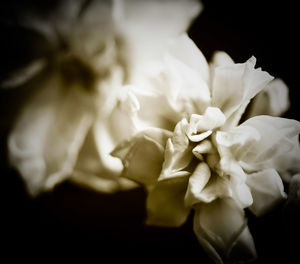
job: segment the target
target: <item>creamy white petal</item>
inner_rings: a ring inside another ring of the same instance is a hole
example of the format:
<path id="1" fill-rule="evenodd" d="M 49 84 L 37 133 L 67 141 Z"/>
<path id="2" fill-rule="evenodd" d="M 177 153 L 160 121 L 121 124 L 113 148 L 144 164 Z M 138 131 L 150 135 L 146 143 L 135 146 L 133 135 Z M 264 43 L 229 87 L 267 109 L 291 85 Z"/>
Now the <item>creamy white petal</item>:
<path id="1" fill-rule="evenodd" d="M 177 227 L 181 225 L 186 221 L 188 216 L 190 212 L 190 208 L 187 208 L 184 204 L 184 198 L 187 186 L 188 179 L 185 177 L 178 177 L 160 181 L 156 184 L 153 189 L 151 189 L 147 198 L 147 218 L 146 223 L 149 225 L 167 226 L 172 227 Z"/>
<path id="2" fill-rule="evenodd" d="M 71 180 L 79 184 L 83 185 L 100 192 L 105 193 L 112 193 L 121 190 L 130 189 L 138 186 L 133 182 L 125 178 L 120 177 L 120 173 L 123 167 L 119 159 L 115 158 L 114 162 L 110 162 L 109 166 L 107 165 L 109 158 L 113 159 L 113 157 L 105 156 L 101 155 L 97 146 L 95 138 L 94 129 L 91 129 L 86 137 L 84 144 L 80 150 L 76 165 L 70 179 Z M 102 139 L 103 141 L 110 140 L 103 137 Z M 109 152 L 105 154 L 109 156 Z"/>
<path id="3" fill-rule="evenodd" d="M 148 61 L 154 59 L 159 58 L 168 44 L 169 40 L 177 36 L 185 31 L 194 17 L 200 12 L 202 6 L 200 2 L 193 0 L 177 0 L 173 1 L 169 0 L 165 1 L 151 0 L 137 1 L 139 0 L 126 0 L 124 1 L 114 1 L 114 17 L 117 28 L 127 44 L 127 53 L 131 67 L 136 68 L 143 67 L 143 64 Z"/>
<path id="4" fill-rule="evenodd" d="M 236 64 L 230 65 L 228 64 L 214 68 L 213 72 L 212 89 L 212 105 L 221 109 L 227 118 L 233 119 L 237 122 L 236 118 L 230 116 L 240 114 L 239 108 L 245 108 L 245 105 L 249 103 L 252 98 L 270 82 L 273 78 L 266 72 L 260 70 L 262 69 L 254 69 L 255 62 L 255 58 L 253 57 L 246 62 L 242 64 Z M 233 126 L 236 124 L 230 124 Z"/>
<path id="5" fill-rule="evenodd" d="M 206 59 L 202 53 L 193 41 L 189 37 L 187 33 L 184 33 L 179 37 L 172 41 L 170 46 L 169 47 L 168 52 L 172 57 L 177 59 L 183 63 L 191 69 L 192 69 L 197 72 L 204 81 L 208 83 L 209 81 L 209 66 Z"/>
<path id="6" fill-rule="evenodd" d="M 250 209 L 255 215 L 259 216 L 269 211 L 279 203 L 283 201 L 287 197 L 284 191 L 284 187 L 281 179 L 278 173 L 273 169 L 269 169 L 262 171 L 247 175 L 247 184 L 251 189 L 253 199 L 253 203 L 250 208 Z"/>
<path id="7" fill-rule="evenodd" d="M 186 206 L 191 206 L 202 201 L 203 200 L 198 198 L 205 186 L 208 182 L 210 178 L 211 174 L 210 169 L 206 163 L 205 162 L 201 162 L 196 168 L 192 175 L 189 178 L 188 186 L 187 191 L 185 197 L 185 202 Z"/>
<path id="8" fill-rule="evenodd" d="M 206 138 L 207 137 L 212 134 L 212 130 L 221 126 L 225 123 L 226 119 L 226 118 L 222 112 L 217 108 L 213 107 L 208 107 L 205 111 L 203 115 L 192 114 L 190 118 L 189 126 L 188 127 L 187 134 L 190 140 L 194 142 L 199 142 Z"/>
<path id="9" fill-rule="evenodd" d="M 168 84 L 165 89 L 168 94 L 169 101 L 173 108 L 182 114 L 203 113 L 207 106 L 209 106 L 211 99 L 210 93 L 207 80 L 206 82 L 203 76 L 202 78 L 203 73 L 199 70 L 197 68 L 193 68 L 184 61 L 177 58 L 167 53 L 164 58 L 164 62 L 166 66 L 165 74 L 164 78 L 166 79 Z M 188 53 L 192 53 L 190 50 Z M 198 50 L 193 51 L 197 52 Z M 177 42 L 177 38 L 175 41 Z M 193 56 L 192 54 L 189 56 Z"/>
<path id="10" fill-rule="evenodd" d="M 216 51 L 213 55 L 213 56 L 212 60 L 211 65 L 213 68 L 221 66 L 229 66 L 234 64 L 234 62 L 230 56 L 225 52 L 221 51 Z"/>
<path id="11" fill-rule="evenodd" d="M 260 135 L 260 139 L 251 143 L 250 142 L 240 146 L 232 150 L 236 158 L 245 169 L 249 171 L 255 171 L 262 169 L 276 167 L 275 160 L 276 162 L 278 157 L 283 157 L 293 152 L 294 146 L 298 144 L 294 139 L 297 139 L 300 132 L 300 123 L 296 120 L 267 116 L 256 116 L 244 122 L 240 127 L 245 126 L 249 127 L 250 126 L 256 129 Z"/>
<path id="12" fill-rule="evenodd" d="M 187 175 L 190 174 L 186 172 L 182 172 L 189 164 L 193 157 L 192 151 L 192 147 L 189 142 L 188 138 L 186 135 L 186 131 L 188 123 L 186 119 L 181 120 L 176 126 L 172 137 L 168 139 L 165 150 L 163 167 L 160 175 L 158 180 L 163 180 L 169 178 L 183 175 Z"/>
<path id="13" fill-rule="evenodd" d="M 247 252 L 249 257 L 252 258 L 255 256 L 255 249 L 251 235 L 247 229 L 247 225 L 243 210 L 239 207 L 237 205 L 234 200 L 228 198 L 226 199 L 218 199 L 210 203 L 201 203 L 195 208 L 194 225 L 194 231 L 200 243 L 213 259 L 217 263 L 222 263 L 228 261 L 232 261 L 234 257 L 232 253 L 241 246 L 242 251 Z"/>
<path id="14" fill-rule="evenodd" d="M 18 169 L 26 184 L 28 190 L 30 194 L 35 195 L 42 191 L 52 189 L 57 183 L 62 181 L 71 175 L 81 146 L 94 118 L 94 99 L 92 98 L 78 87 L 73 86 L 71 90 L 66 90 L 57 74 L 48 79 L 50 80 L 45 80 L 44 84 L 40 89 L 33 97 L 29 99 L 9 136 L 9 140 L 8 144 L 10 161 L 13 166 Z"/>
<path id="15" fill-rule="evenodd" d="M 117 146 L 117 147 L 112 153 L 113 156 L 121 159 L 124 167 L 123 173 L 123 177 L 127 178 L 146 185 L 155 183 L 161 171 L 164 158 L 164 148 L 167 138 L 171 134 L 167 131 L 159 129 L 149 129 L 139 133 L 135 136 L 129 140 L 127 140 Z"/>
<path id="16" fill-rule="evenodd" d="M 211 154 L 215 152 L 215 149 L 214 149 L 212 144 L 211 141 L 210 141 L 206 139 L 206 140 L 201 141 L 197 146 L 193 148 L 192 153 L 200 160 L 204 159 L 203 158 L 202 154 Z"/>
<path id="17" fill-rule="evenodd" d="M 250 118 L 254 116 L 261 115 L 281 116 L 285 112 L 287 111 L 290 105 L 287 85 L 280 79 L 277 78 L 272 81 L 254 98 L 246 118 Z"/>

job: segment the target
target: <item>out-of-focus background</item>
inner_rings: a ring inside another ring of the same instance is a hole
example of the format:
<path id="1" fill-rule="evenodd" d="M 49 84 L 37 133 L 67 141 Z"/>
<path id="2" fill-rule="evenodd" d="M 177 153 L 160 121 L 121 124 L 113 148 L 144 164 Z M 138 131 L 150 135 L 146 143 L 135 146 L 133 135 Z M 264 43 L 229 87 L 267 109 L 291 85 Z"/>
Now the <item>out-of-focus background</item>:
<path id="1" fill-rule="evenodd" d="M 144 226 L 145 210 L 145 193 L 141 188 L 112 195 L 103 195 L 67 182 L 57 186 L 52 192 L 45 193 L 34 199 L 30 198 L 24 189 L 24 185 L 17 172 L 8 167 L 6 153 L 6 138 L 19 106 L 27 90 L 18 89 L 0 90 L 0 161 L 2 206 L 1 211 L 1 219 L 5 221 L 1 226 L 1 236 L 4 252 L 8 252 L 11 259 L 21 255 L 26 260 L 37 259 L 41 252 L 44 258 L 55 257 L 62 253 L 69 258 L 81 255 L 86 257 L 93 256 L 97 261 L 107 263 L 107 260 L 121 260 L 125 261 L 138 260 L 142 263 L 147 260 L 159 261 L 163 259 L 170 262 L 182 258 L 186 261 L 193 260 L 199 263 L 213 263 L 197 242 L 192 230 L 192 217 L 180 228 L 164 228 Z M 291 109 L 284 116 L 299 120 L 299 65 L 298 25 L 299 17 L 296 6 L 274 1 L 229 1 L 203 0 L 204 11 L 194 22 L 189 31 L 190 36 L 209 60 L 214 50 L 224 50 L 237 62 L 243 62 L 253 55 L 257 58 L 257 64 L 272 75 L 283 79 L 290 88 Z M 32 32 L 18 28 L 13 25 L 18 13 L 27 8 L 35 8 L 42 13 L 51 12 L 58 1 L 11 1 L 1 1 L 0 10 L 0 27 L 1 31 L 0 52 L 0 78 L 15 68 L 44 52 L 46 48 L 42 39 Z M 258 263 L 296 263 L 298 258 L 296 250 L 297 237 L 299 216 L 295 212 L 283 214 L 285 208 L 281 207 L 259 219 L 249 215 L 249 226 L 255 241 L 259 258 Z"/>

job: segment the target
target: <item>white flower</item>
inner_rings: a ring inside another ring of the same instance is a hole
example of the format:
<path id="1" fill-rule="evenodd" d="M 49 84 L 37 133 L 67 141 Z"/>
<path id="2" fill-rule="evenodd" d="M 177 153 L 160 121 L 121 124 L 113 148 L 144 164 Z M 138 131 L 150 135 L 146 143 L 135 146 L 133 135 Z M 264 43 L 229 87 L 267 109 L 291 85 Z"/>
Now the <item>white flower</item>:
<path id="1" fill-rule="evenodd" d="M 133 111 L 136 106 L 123 104 L 122 101 L 128 101 L 126 93 L 122 91 L 126 79 L 131 78 L 132 72 L 148 58 L 159 57 L 169 39 L 185 31 L 191 20 L 200 10 L 200 4 L 194 0 L 158 1 L 139 1 L 135 0 L 113 1 L 67 1 L 62 2 L 56 11 L 47 18 L 29 14 L 23 18 L 23 25 L 38 32 L 47 39 L 50 50 L 55 51 L 31 63 L 26 67 L 18 71 L 1 85 L 6 88 L 19 86 L 24 84 L 33 85 L 32 79 L 45 71 L 46 75 L 36 85 L 34 93 L 29 96 L 9 136 L 8 146 L 11 165 L 19 171 L 31 195 L 36 195 L 43 191 L 51 189 L 59 182 L 69 179 L 103 192 L 111 192 L 136 186 L 132 181 L 119 177 L 122 167 L 121 161 L 109 155 L 117 143 L 134 133 L 127 125 L 123 111 Z"/>
<path id="2" fill-rule="evenodd" d="M 292 165 L 289 160 L 292 156 L 296 159 L 300 155 L 298 137 L 300 130 L 300 123 L 294 120 L 268 116 L 255 116 L 239 124 L 242 116 L 251 99 L 270 84 L 273 78 L 261 69 L 255 69 L 255 57 L 244 63 L 235 64 L 228 55 L 222 52 L 217 52 L 209 66 L 201 53 L 187 36 L 184 35 L 171 44 L 167 53 L 156 63 L 132 79 L 131 96 L 138 106 L 128 116 L 138 132 L 135 136 L 119 145 L 112 154 L 122 160 L 124 167 L 123 176 L 146 186 L 148 190 L 147 205 L 147 223 L 164 226 L 179 226 L 185 222 L 192 208 L 195 212 L 194 219 L 194 231 L 199 241 L 217 263 L 229 261 L 250 259 L 256 257 L 255 246 L 247 225 L 244 209 L 248 208 L 256 215 L 261 215 L 275 206 L 286 197 L 280 175 L 288 172 Z"/>

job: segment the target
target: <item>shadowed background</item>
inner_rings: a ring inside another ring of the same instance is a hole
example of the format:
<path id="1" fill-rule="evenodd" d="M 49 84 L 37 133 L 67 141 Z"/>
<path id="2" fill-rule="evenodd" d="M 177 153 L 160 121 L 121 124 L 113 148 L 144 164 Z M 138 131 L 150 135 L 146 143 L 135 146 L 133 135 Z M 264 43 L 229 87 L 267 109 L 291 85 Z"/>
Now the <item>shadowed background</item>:
<path id="1" fill-rule="evenodd" d="M 202 263 L 213 263 L 199 245 L 192 231 L 192 217 L 180 228 L 145 227 L 143 222 L 146 214 L 144 207 L 146 194 L 141 188 L 112 195 L 104 195 L 67 182 L 57 186 L 53 191 L 41 195 L 33 200 L 27 194 L 18 173 L 8 167 L 6 153 L 6 138 L 24 96 L 29 89 L 2 90 L 0 96 L 0 128 L 1 188 L 2 202 L 1 217 L 4 222 L 2 228 L 5 251 L 12 250 L 11 258 L 18 256 L 25 249 L 26 253 L 22 253 L 23 258 L 36 259 L 41 252 L 46 259 L 62 253 L 69 258 L 80 255 L 95 257 L 97 261 L 106 263 L 108 259 L 125 261 L 138 260 L 142 262 L 150 259 L 156 262 L 163 259 L 170 262 L 183 257 L 185 261 L 192 260 Z M 214 50 L 224 50 L 237 62 L 244 62 L 253 55 L 257 58 L 257 65 L 274 76 L 282 78 L 290 88 L 291 109 L 284 116 L 299 120 L 298 86 L 299 78 L 297 31 L 297 21 L 296 6 L 272 3 L 268 6 L 268 1 L 222 1 L 209 0 L 203 1 L 205 9 L 194 22 L 188 33 L 209 61 Z M 46 46 L 42 39 L 32 32 L 15 27 L 11 24 L 16 18 L 16 14 L 26 8 L 36 8 L 43 13 L 51 12 L 57 1 L 6 1 L 1 4 L 0 12 L 1 16 L 0 68 L 1 78 L 10 71 L 45 52 Z M 296 211 L 283 215 L 283 206 L 258 220 L 249 214 L 249 228 L 253 235 L 259 257 L 258 263 L 273 263 L 277 262 L 294 263 L 298 257 L 292 240 L 299 230 L 298 223 L 300 219 Z"/>

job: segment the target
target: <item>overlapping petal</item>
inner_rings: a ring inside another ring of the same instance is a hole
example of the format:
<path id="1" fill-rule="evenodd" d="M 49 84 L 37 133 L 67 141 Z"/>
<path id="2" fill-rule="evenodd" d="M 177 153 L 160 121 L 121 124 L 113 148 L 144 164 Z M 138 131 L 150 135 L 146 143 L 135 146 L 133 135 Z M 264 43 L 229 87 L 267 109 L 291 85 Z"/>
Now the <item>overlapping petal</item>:
<path id="1" fill-rule="evenodd" d="M 256 252 L 252 237 L 247 227 L 247 224 L 243 209 L 241 209 L 230 197 L 225 199 L 218 199 L 210 203 L 201 203 L 195 208 L 194 227 L 194 231 L 200 243 L 203 247 L 214 260 L 217 263 L 223 263 L 223 260 L 227 260 L 234 261 L 235 256 L 234 255 L 236 248 L 240 248 L 237 250 L 240 254 L 242 249 L 244 254 L 238 258 L 240 262 L 242 258 L 249 257 L 248 261 L 256 257 Z"/>
<path id="2" fill-rule="evenodd" d="M 284 191 L 284 187 L 281 179 L 278 173 L 273 169 L 268 169 L 266 170 L 260 171 L 256 173 L 249 174 L 247 178 L 247 185 L 251 188 L 251 192 L 253 197 L 253 203 L 250 207 L 250 209 L 255 215 L 259 216 L 267 212 L 276 205 L 281 202 L 287 197 Z"/>

